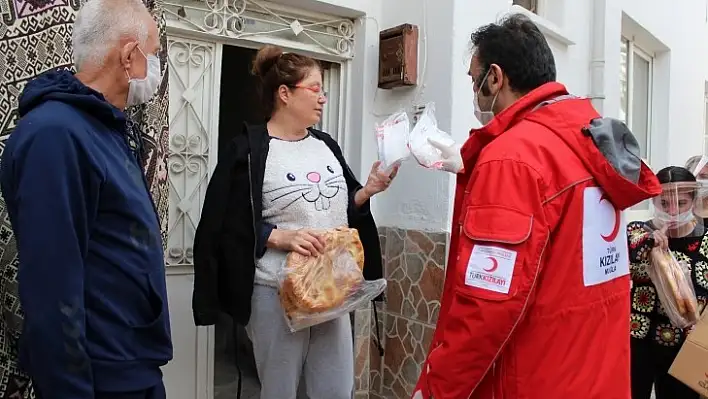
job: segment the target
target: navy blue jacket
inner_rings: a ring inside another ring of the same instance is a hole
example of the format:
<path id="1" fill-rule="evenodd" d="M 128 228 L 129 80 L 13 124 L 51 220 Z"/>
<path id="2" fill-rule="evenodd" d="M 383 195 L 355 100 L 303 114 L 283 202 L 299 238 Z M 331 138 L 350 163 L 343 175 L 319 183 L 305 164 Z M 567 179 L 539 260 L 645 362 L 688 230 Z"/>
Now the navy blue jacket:
<path id="1" fill-rule="evenodd" d="M 53 71 L 41 75 L 27 85 L 20 99 L 19 107 L 21 118 L 6 144 L 0 171 L 0 183 L 17 239 L 19 254 L 19 294 L 25 317 L 20 345 L 20 364 L 32 378 L 40 398 L 93 398 L 95 391 L 132 391 L 152 387 L 163 379 L 159 368 L 173 358 L 167 302 L 164 261 L 159 223 L 140 164 L 134 138 L 123 112 L 107 102 L 101 94 L 82 84 L 69 71 Z"/>

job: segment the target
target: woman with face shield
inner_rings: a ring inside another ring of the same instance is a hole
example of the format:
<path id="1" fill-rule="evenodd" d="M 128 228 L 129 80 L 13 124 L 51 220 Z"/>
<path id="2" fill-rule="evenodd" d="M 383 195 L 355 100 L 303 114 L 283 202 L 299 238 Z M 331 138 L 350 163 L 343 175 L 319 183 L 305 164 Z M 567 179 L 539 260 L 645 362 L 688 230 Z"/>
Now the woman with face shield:
<path id="1" fill-rule="evenodd" d="M 697 200 L 695 206 L 694 211 L 697 216 L 704 219 L 708 218 L 708 156 L 704 155 L 698 155 L 690 158 L 686 163 L 686 169 L 692 172 L 696 179 L 698 186 Z"/>
<path id="2" fill-rule="evenodd" d="M 694 176 L 687 168 L 672 166 L 663 169 L 656 174 L 662 186 L 662 193 L 652 200 L 652 219 L 648 221 L 636 221 L 628 224 L 628 241 L 630 252 L 630 268 L 632 280 L 631 317 L 631 355 L 632 399 L 650 399 L 653 386 L 658 399 L 698 399 L 699 395 L 667 373 L 690 329 L 683 329 L 673 325 L 668 317 L 648 272 L 651 265 L 650 252 L 655 247 L 660 247 L 671 252 L 676 260 L 691 269 L 691 281 L 698 298 L 698 312 L 702 311 L 708 296 L 708 251 L 701 248 L 705 235 L 703 219 L 693 214 L 699 188 Z"/>

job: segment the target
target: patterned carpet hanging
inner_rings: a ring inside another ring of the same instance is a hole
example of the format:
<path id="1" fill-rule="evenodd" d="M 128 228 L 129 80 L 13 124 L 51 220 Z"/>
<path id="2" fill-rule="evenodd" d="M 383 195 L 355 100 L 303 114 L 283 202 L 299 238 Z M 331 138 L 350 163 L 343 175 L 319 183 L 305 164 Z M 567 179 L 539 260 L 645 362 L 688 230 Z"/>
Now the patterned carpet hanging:
<path id="1" fill-rule="evenodd" d="M 81 4 L 81 0 L 0 0 L 0 154 L 4 148 L 4 143 L 16 124 L 18 99 L 26 83 L 39 74 L 55 68 L 72 68 L 71 41 L 72 23 Z M 17 294 L 17 278 L 18 262 L 16 245 L 6 210 L 4 200 L 0 198 L 0 399 L 35 398 L 29 379 L 18 370 L 16 362 L 17 344 L 23 317 Z M 128 110 L 132 121 L 143 132 L 145 171 L 160 217 L 163 241 L 166 242 L 168 198 L 166 159 L 168 144 L 168 85 L 166 52 L 167 44 L 162 3 L 158 0 L 144 0 L 159 23 L 162 51 L 160 57 L 163 68 L 163 80 L 156 98 L 147 105 Z"/>

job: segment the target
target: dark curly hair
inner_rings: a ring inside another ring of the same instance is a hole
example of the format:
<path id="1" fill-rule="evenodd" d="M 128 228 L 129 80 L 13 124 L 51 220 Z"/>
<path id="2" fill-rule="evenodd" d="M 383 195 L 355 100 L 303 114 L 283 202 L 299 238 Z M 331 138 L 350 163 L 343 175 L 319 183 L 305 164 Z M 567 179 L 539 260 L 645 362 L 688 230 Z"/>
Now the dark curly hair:
<path id="1" fill-rule="evenodd" d="M 556 67 L 553 54 L 545 38 L 539 29 L 529 18 L 522 14 L 511 14 L 498 22 L 482 26 L 471 35 L 472 46 L 476 51 L 477 58 L 483 69 L 481 76 L 485 75 L 489 69 L 491 64 L 497 64 L 508 78 L 512 90 L 518 93 L 525 94 L 542 85 L 556 80 Z M 487 87 L 482 87 L 483 94 L 489 95 Z"/>

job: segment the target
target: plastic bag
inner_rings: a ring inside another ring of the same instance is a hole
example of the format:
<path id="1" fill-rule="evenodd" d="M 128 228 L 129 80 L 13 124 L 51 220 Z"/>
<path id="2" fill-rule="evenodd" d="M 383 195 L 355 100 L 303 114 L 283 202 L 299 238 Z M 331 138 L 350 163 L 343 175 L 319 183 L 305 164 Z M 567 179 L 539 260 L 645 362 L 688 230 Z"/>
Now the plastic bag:
<path id="1" fill-rule="evenodd" d="M 410 131 L 410 124 L 407 113 L 402 110 L 391 115 L 381 123 L 376 125 L 376 133 L 378 149 L 378 157 L 381 162 L 381 170 L 389 172 L 395 165 L 399 165 L 411 155 L 408 147 L 408 139 Z"/>
<path id="2" fill-rule="evenodd" d="M 697 298 L 692 284 L 688 267 L 678 262 L 671 252 L 655 246 L 650 253 L 651 266 L 649 270 L 649 275 L 656 288 L 658 296 L 669 318 L 674 325 L 680 328 L 686 328 L 695 324 L 699 319 Z"/>
<path id="3" fill-rule="evenodd" d="M 369 302 L 382 293 L 386 287 L 386 280 L 365 281 L 362 272 L 364 263 L 363 248 L 355 229 L 343 228 L 322 232 L 325 243 L 324 252 L 316 257 L 303 256 L 297 253 L 288 254 L 285 266 L 279 274 L 279 292 L 286 322 L 291 332 L 296 331 L 338 318 L 360 308 L 367 306 Z"/>
<path id="4" fill-rule="evenodd" d="M 441 169 L 443 164 L 444 158 L 440 150 L 429 143 L 428 139 L 433 139 L 444 145 L 449 146 L 455 144 L 454 139 L 448 134 L 444 132 L 437 127 L 437 121 L 435 117 L 435 107 L 434 103 L 428 103 L 415 126 L 411 132 L 409 138 L 409 147 L 412 154 L 421 165 L 427 168 L 436 169 Z"/>

